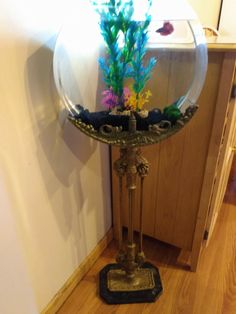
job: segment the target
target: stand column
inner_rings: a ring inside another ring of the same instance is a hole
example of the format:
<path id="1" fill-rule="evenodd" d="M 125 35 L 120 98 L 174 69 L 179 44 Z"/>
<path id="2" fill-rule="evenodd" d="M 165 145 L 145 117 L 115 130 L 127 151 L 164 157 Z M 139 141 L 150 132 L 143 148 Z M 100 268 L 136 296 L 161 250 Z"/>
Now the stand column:
<path id="1" fill-rule="evenodd" d="M 116 260 L 118 264 L 108 264 L 100 273 L 100 295 L 107 303 L 114 304 L 146 302 L 154 302 L 162 291 L 162 286 L 158 269 L 150 263 L 145 262 L 145 256 L 143 252 L 142 236 L 143 230 L 143 191 L 144 179 L 148 174 L 149 166 L 147 160 L 142 156 L 139 148 L 129 147 L 120 149 L 120 158 L 114 164 L 114 168 L 119 178 L 119 192 L 120 208 L 117 219 L 118 225 L 118 244 L 119 250 Z M 123 182 L 124 176 L 126 179 L 126 186 L 128 197 L 128 211 L 128 237 L 126 246 L 123 240 L 121 214 L 123 206 Z M 135 207 L 136 200 L 137 178 L 141 179 L 141 187 L 139 205 L 140 216 L 139 235 L 139 240 L 138 249 L 136 249 L 136 244 L 134 241 L 134 230 L 133 226 L 134 220 L 134 215 L 138 214 Z"/>

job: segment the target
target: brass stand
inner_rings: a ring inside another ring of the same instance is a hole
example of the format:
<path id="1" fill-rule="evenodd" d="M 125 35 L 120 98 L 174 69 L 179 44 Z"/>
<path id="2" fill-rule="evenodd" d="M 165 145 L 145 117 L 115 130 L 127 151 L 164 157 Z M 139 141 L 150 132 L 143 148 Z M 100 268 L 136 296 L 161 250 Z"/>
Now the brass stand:
<path id="1" fill-rule="evenodd" d="M 100 273 L 100 295 L 107 303 L 116 304 L 125 303 L 148 302 L 153 302 L 159 296 L 162 291 L 162 286 L 159 274 L 158 269 L 149 263 L 145 263 L 145 256 L 143 250 L 143 188 L 144 178 L 148 175 L 149 167 L 148 161 L 142 156 L 139 148 L 133 147 L 120 148 L 120 158 L 114 164 L 114 168 L 119 178 L 119 196 L 120 208 L 117 219 L 118 229 L 118 244 L 119 250 L 116 260 L 118 264 L 111 264 L 106 266 Z M 123 205 L 123 178 L 126 177 L 126 186 L 128 193 L 128 243 L 124 249 L 121 218 L 121 209 Z M 141 187 L 139 204 L 140 210 L 139 241 L 137 250 L 134 240 L 133 219 L 135 212 L 135 197 L 137 185 L 137 176 L 141 181 Z M 130 132 L 135 132 L 135 119 L 131 114 L 130 121 Z"/>
<path id="2" fill-rule="evenodd" d="M 123 187 L 123 177 L 126 176 L 126 187 L 128 191 L 129 206 L 128 211 L 129 218 L 128 229 L 128 243 L 125 251 L 123 247 L 123 242 L 121 218 L 121 207 L 118 216 L 118 242 L 119 250 L 116 261 L 122 266 L 122 268 L 125 272 L 124 278 L 120 283 L 121 287 L 119 288 L 123 289 L 122 284 L 126 285 L 126 281 L 128 281 L 130 286 L 128 290 L 136 289 L 134 286 L 142 284 L 137 282 L 136 277 L 138 271 L 144 262 L 145 258 L 142 241 L 143 235 L 143 182 L 148 173 L 149 167 L 147 160 L 140 155 L 140 149 L 136 148 L 124 148 L 120 150 L 120 158 L 114 164 L 115 171 L 119 177 L 119 185 L 120 207 L 123 203 L 123 195 L 122 191 Z M 139 241 L 138 249 L 136 253 L 136 245 L 133 239 L 133 218 L 135 211 L 135 194 L 137 186 L 137 176 L 141 177 L 140 209 Z M 144 281 L 146 289 L 150 289 L 154 287 L 154 280 L 146 271 L 139 275 L 139 280 Z M 113 286 L 114 277 L 117 278 L 115 271 L 111 274 L 109 273 L 108 281 L 110 286 Z"/>

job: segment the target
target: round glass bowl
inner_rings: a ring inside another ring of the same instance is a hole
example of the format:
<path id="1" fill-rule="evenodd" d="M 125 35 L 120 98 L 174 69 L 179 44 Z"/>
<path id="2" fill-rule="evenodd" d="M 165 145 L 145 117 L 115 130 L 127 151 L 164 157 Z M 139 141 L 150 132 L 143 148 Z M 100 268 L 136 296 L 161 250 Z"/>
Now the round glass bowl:
<path id="1" fill-rule="evenodd" d="M 108 24 L 114 30 L 114 23 L 109 20 L 109 16 L 104 18 L 102 24 L 100 15 L 96 11 L 94 6 L 87 2 L 80 7 L 76 20 L 72 18 L 64 25 L 58 36 L 54 53 L 53 67 L 56 87 L 67 112 L 69 120 L 83 132 L 92 137 L 105 143 L 122 146 L 138 146 L 156 143 L 181 129 L 192 117 L 198 108 L 197 101 L 204 83 L 207 67 L 207 48 L 202 28 L 197 19 L 190 15 L 173 17 L 173 11 L 170 19 L 155 14 L 158 10 L 158 5 L 148 13 L 144 11 L 141 19 L 139 14 L 133 14 L 129 27 L 133 26 L 133 30 L 119 31 L 116 41 L 109 46 L 106 40 L 110 30 L 105 31 Z M 125 50 L 130 49 L 130 58 L 125 61 Z M 145 30 L 144 24 L 147 18 L 152 18 Z M 132 38 L 131 31 L 135 34 Z M 137 24 L 140 28 L 138 32 Z"/>

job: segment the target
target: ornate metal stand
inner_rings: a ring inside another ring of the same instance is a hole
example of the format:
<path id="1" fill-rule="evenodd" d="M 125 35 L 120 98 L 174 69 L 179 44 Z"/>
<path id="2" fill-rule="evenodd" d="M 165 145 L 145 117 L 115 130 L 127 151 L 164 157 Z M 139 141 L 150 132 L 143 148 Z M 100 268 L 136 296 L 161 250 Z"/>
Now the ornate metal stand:
<path id="1" fill-rule="evenodd" d="M 143 188 L 144 178 L 148 175 L 149 167 L 148 161 L 142 156 L 139 148 L 135 147 L 120 148 L 120 158 L 114 164 L 114 168 L 119 178 L 119 186 L 120 208 L 118 216 L 118 231 L 119 229 L 118 242 L 119 250 L 116 260 L 118 264 L 108 264 L 100 273 L 100 295 L 107 303 L 114 304 L 128 303 L 149 302 L 153 302 L 159 296 L 162 291 L 162 286 L 159 274 L 158 269 L 149 263 L 145 263 L 145 256 L 143 250 Z M 129 218 L 128 227 L 128 242 L 125 249 L 124 247 L 121 218 L 121 208 L 123 205 L 123 178 L 126 177 L 126 187 L 128 191 L 128 214 Z M 137 186 L 137 176 L 141 181 L 141 188 L 139 204 L 140 210 L 139 241 L 137 249 L 134 240 L 133 219 L 135 212 L 135 194 Z M 135 121 L 130 118 L 130 131 L 135 133 Z"/>
<path id="2" fill-rule="evenodd" d="M 153 302 L 162 293 L 162 286 L 158 270 L 157 268 L 149 263 L 145 262 L 145 257 L 143 251 L 142 236 L 143 224 L 143 189 L 144 179 L 148 174 L 148 162 L 141 154 L 139 147 L 146 145 L 157 143 L 175 133 L 185 126 L 195 113 L 198 107 L 197 105 L 190 105 L 176 122 L 173 126 L 170 121 L 162 120 L 158 123 L 149 125 L 148 130 L 136 130 L 136 121 L 134 113 L 131 112 L 128 131 L 123 131 L 121 126 L 113 126 L 105 124 L 98 130 L 94 129 L 93 125 L 83 122 L 80 118 L 69 115 L 68 119 L 83 133 L 101 142 L 120 147 L 120 157 L 114 164 L 115 169 L 119 179 L 120 210 L 118 219 L 119 231 L 119 250 L 117 258 L 117 264 L 110 264 L 103 268 L 100 273 L 100 296 L 108 303 L 113 304 L 147 302 Z M 126 247 L 124 248 L 122 233 L 121 212 L 123 205 L 123 197 L 122 192 L 124 176 L 126 179 L 126 185 L 128 192 L 129 204 L 128 209 L 129 213 L 128 236 L 128 242 Z M 141 190 L 139 204 L 140 210 L 139 243 L 137 249 L 133 237 L 133 217 L 135 214 L 135 195 L 137 178 L 141 179 Z"/>
<path id="3" fill-rule="evenodd" d="M 119 250 L 117 258 L 117 261 L 122 267 L 125 271 L 128 278 L 134 278 L 136 270 L 143 264 L 145 259 L 142 242 L 143 222 L 142 215 L 143 217 L 143 182 L 148 173 L 149 167 L 148 163 L 146 159 L 140 155 L 140 150 L 137 148 L 124 148 L 120 150 L 120 158 L 115 162 L 114 167 L 119 178 L 119 185 L 120 205 L 123 204 L 123 197 L 122 193 L 123 183 L 123 177 L 126 176 L 126 187 L 128 191 L 129 203 L 129 215 L 128 238 L 128 242 L 126 252 L 123 248 L 123 242 L 121 220 L 121 214 L 119 211 L 118 218 L 118 222 L 119 236 L 118 240 L 119 246 Z M 139 244 L 137 254 L 136 251 L 136 245 L 133 240 L 133 217 L 135 210 L 135 195 L 137 184 L 137 174 L 141 179 L 140 207 Z"/>

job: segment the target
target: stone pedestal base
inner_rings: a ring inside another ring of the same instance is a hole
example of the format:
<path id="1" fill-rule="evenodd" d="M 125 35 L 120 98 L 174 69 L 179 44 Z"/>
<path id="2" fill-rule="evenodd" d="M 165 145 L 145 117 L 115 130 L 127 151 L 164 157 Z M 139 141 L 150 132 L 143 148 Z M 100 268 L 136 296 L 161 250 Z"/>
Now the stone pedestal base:
<path id="1" fill-rule="evenodd" d="M 109 264 L 103 268 L 100 272 L 100 296 L 106 303 L 111 304 L 119 304 L 142 303 L 148 303 L 153 302 L 159 297 L 163 290 L 161 281 L 158 269 L 150 263 L 146 262 L 141 268 L 137 270 L 134 279 L 128 280 L 124 272 L 120 268 L 119 264 Z"/>

